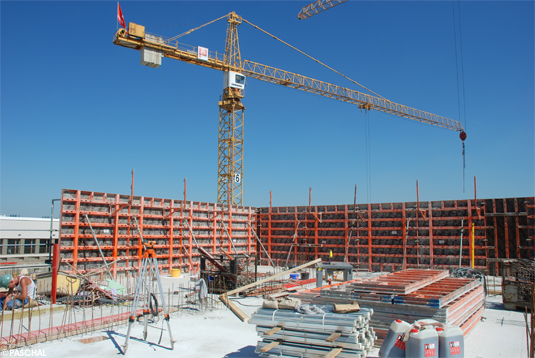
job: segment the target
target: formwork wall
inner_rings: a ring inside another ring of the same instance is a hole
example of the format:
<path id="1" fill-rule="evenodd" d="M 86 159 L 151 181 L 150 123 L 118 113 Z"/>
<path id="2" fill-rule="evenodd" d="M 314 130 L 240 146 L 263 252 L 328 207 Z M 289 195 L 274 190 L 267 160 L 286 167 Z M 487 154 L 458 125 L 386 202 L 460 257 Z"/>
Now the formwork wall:
<path id="1" fill-rule="evenodd" d="M 256 232 L 274 262 L 281 266 L 301 264 L 318 258 L 328 261 L 332 250 L 332 261 L 347 261 L 362 270 L 377 271 L 394 271 L 404 268 L 458 268 L 461 249 L 461 222 L 464 229 L 462 235 L 462 267 L 471 266 L 470 253 L 474 251 L 474 267 L 498 275 L 498 259 L 517 258 L 535 259 L 535 198 L 477 199 L 469 200 L 341 205 L 255 208 L 251 207 L 223 206 L 212 203 L 155 198 L 64 189 L 62 193 L 60 250 L 62 261 L 61 270 L 85 272 L 104 265 L 103 254 L 107 263 L 113 262 L 112 275 L 139 269 L 142 258 L 141 236 L 134 221 L 136 217 L 144 239 L 154 241 L 159 265 L 162 269 L 181 268 L 198 268 L 200 261 L 195 241 L 209 253 L 259 253 L 262 264 L 269 264 L 267 257 L 255 242 Z M 93 229 L 96 239 L 87 220 L 86 214 Z"/>
<path id="2" fill-rule="evenodd" d="M 256 248 L 253 231 L 255 216 L 255 209 L 250 207 L 226 206 L 209 203 L 156 198 L 64 189 L 62 193 L 60 243 L 61 269 L 65 271 L 78 271 L 83 272 L 104 266 L 104 260 L 101 251 L 107 263 L 113 262 L 111 271 L 114 277 L 119 273 L 134 270 L 139 270 L 142 258 L 141 235 L 144 239 L 156 242 L 155 249 L 160 269 L 168 270 L 175 268 L 198 268 L 200 260 L 195 241 L 209 253 L 254 253 Z M 141 231 L 140 235 L 134 219 L 135 217 Z"/>
<path id="3" fill-rule="evenodd" d="M 257 228 L 261 240 L 274 261 L 281 265 L 295 265 L 318 258 L 328 260 L 332 250 L 332 261 L 347 261 L 361 269 L 372 271 L 395 271 L 405 267 L 450 268 L 459 267 L 461 248 L 461 227 L 465 228 L 462 234 L 462 267 L 471 266 L 470 256 L 472 249 L 474 254 L 474 267 L 496 275 L 498 267 L 495 258 L 534 258 L 535 216 L 534 197 L 524 198 L 462 200 L 348 205 L 336 205 L 293 207 L 270 207 L 258 209 Z"/>

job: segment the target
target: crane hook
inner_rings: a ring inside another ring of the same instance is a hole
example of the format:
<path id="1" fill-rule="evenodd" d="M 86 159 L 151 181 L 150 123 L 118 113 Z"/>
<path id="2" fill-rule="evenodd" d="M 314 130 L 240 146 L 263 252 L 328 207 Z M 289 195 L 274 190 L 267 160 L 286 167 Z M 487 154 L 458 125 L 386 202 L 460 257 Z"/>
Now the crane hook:
<path id="1" fill-rule="evenodd" d="M 465 144 L 464 142 L 467 137 L 467 134 L 463 131 L 462 130 L 459 136 L 462 141 L 462 147 L 463 165 L 463 194 L 465 191 Z"/>

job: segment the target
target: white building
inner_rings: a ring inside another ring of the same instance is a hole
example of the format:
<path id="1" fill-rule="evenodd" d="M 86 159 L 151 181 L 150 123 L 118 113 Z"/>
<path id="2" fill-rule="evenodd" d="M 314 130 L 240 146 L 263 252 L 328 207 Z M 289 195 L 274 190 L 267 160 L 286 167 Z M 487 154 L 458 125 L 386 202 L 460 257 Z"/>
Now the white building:
<path id="1" fill-rule="evenodd" d="M 20 217 L 10 217 L 0 216 L 0 262 L 11 261 L 19 262 L 23 260 L 31 259 L 38 260 L 42 262 L 49 258 L 49 244 L 51 237 L 53 240 L 59 238 L 59 219 Z"/>

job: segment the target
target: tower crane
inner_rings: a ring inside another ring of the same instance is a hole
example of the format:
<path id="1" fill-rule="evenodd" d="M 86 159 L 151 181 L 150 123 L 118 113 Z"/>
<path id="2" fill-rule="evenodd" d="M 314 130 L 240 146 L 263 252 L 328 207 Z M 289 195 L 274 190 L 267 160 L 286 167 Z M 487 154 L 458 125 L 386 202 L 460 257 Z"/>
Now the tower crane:
<path id="1" fill-rule="evenodd" d="M 246 76 L 353 104 L 364 110 L 376 110 L 413 120 L 460 132 L 463 143 L 466 136 L 461 122 L 393 102 L 381 97 L 374 96 L 252 61 L 241 59 L 237 28 L 243 21 L 255 26 L 233 12 L 174 38 L 166 38 L 144 32 L 146 27 L 129 22 L 128 30 L 121 28 L 116 32 L 112 43 L 116 45 L 141 51 L 141 64 L 153 67 L 159 67 L 164 57 L 218 70 L 224 72 L 224 86 L 222 99 L 219 103 L 218 187 L 217 204 L 243 205 L 243 128 L 245 107 L 241 101 L 244 96 L 243 92 Z M 196 47 L 181 44 L 176 40 L 181 36 L 226 17 L 227 21 L 225 53 L 214 52 L 200 46 Z"/>
<path id="2" fill-rule="evenodd" d="M 341 4 L 349 0 L 317 0 L 317 1 L 306 6 L 302 8 L 298 15 L 298 19 L 302 20 L 306 19 L 319 13 Z"/>

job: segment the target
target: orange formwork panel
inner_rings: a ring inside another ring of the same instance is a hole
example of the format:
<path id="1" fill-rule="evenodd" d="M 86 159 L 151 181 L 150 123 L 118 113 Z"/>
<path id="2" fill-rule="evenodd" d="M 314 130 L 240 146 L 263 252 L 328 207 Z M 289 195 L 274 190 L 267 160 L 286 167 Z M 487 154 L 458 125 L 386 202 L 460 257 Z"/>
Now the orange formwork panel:
<path id="1" fill-rule="evenodd" d="M 60 242 L 60 248 L 62 260 L 61 269 L 65 271 L 73 271 L 86 272 L 103 266 L 105 261 L 112 264 L 111 272 L 114 277 L 120 272 L 139 270 L 142 252 L 141 238 L 157 242 L 154 246 L 160 267 L 166 270 L 181 267 L 192 269 L 197 268 L 200 262 L 196 244 L 211 253 L 221 252 L 254 254 L 256 250 L 253 233 L 250 228 L 254 227 L 255 209 L 250 207 L 220 205 L 211 203 L 178 200 L 64 189 L 62 192 Z"/>
<path id="2" fill-rule="evenodd" d="M 494 274 L 498 266 L 490 258 L 534 258 L 535 246 L 535 206 L 533 197 L 526 198 L 451 200 L 440 201 L 343 205 L 299 206 L 258 208 L 257 213 L 257 232 L 274 262 L 280 265 L 294 265 L 320 258 L 328 261 L 331 252 L 333 261 L 347 261 L 360 270 L 375 271 L 395 271 L 408 268 L 431 268 L 450 269 L 469 266 Z"/>
<path id="3" fill-rule="evenodd" d="M 405 295 L 449 276 L 449 271 L 445 270 L 429 270 L 412 269 L 408 270 L 403 270 L 383 276 L 376 277 L 354 285 L 354 292 L 372 292 L 386 294 L 396 294 Z"/>

